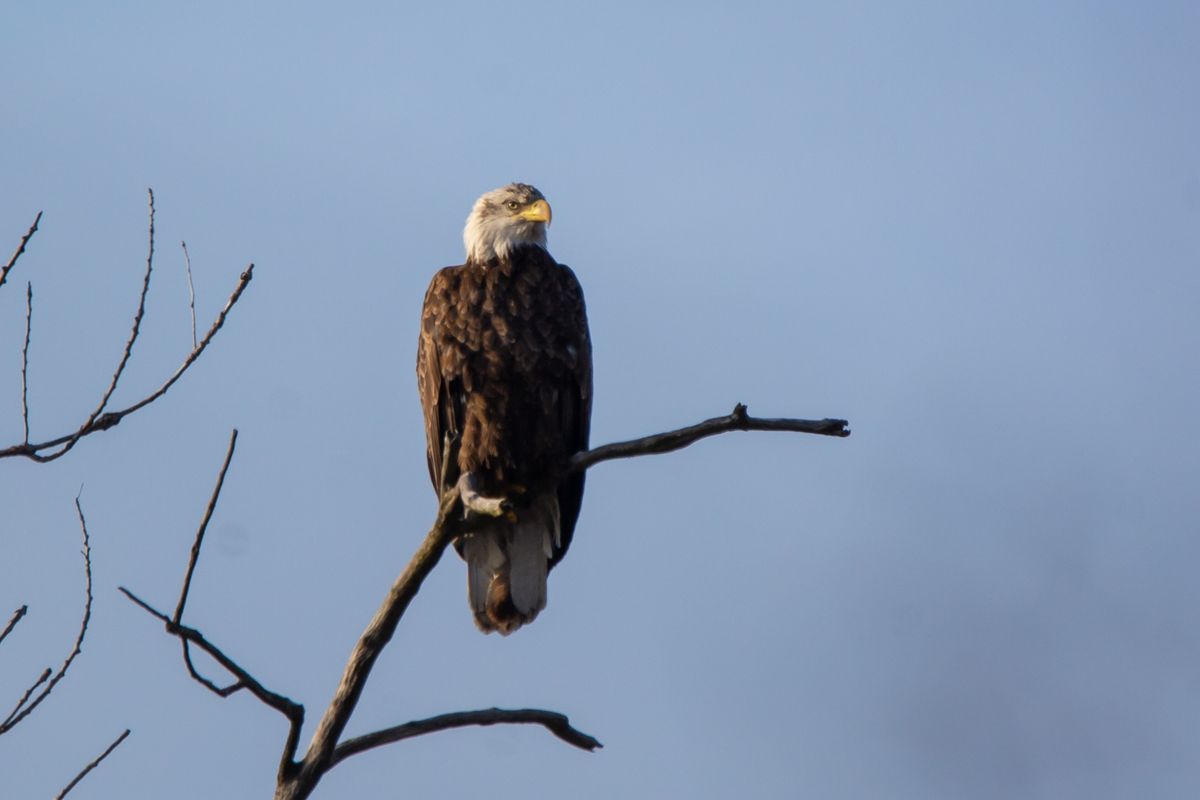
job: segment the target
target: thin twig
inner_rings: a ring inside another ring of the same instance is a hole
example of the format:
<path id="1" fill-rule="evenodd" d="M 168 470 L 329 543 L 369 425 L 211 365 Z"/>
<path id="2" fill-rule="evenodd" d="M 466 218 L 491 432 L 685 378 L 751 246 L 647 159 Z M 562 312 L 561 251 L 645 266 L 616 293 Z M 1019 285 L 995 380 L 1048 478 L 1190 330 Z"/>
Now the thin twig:
<path id="1" fill-rule="evenodd" d="M 244 688 L 264 703 L 291 718 L 295 714 L 303 715 L 303 707 L 288 698 L 265 688 L 261 683 L 214 644 L 207 640 L 199 630 L 176 623 L 167 615 L 153 607 L 124 587 L 117 587 L 126 597 L 144 610 L 164 623 L 167 632 L 198 647 L 209 655 L 238 680 L 225 688 L 219 687 L 209 680 L 193 672 L 193 677 L 217 695 L 226 697 Z"/>
<path id="2" fill-rule="evenodd" d="M 838 419 L 811 420 L 795 419 L 767 419 L 750 417 L 744 404 L 739 403 L 729 415 L 710 419 L 694 425 L 663 433 L 606 445 L 577 453 L 569 461 L 567 472 L 582 471 L 608 460 L 669 452 L 686 447 L 703 438 L 735 430 L 789 431 L 840 437 L 850 436 L 847 421 Z"/>
<path id="3" fill-rule="evenodd" d="M 88 773 L 94 769 L 124 741 L 130 734 L 131 730 L 127 729 L 114 741 L 95 759 L 91 762 L 56 796 L 55 800 L 62 800 Z"/>
<path id="4" fill-rule="evenodd" d="M 539 724 L 567 743 L 590 752 L 602 747 L 601 743 L 593 737 L 572 727 L 567 716 L 560 713 L 537 709 L 521 709 L 511 710 L 493 708 L 479 710 L 448 713 L 391 727 L 368 734 L 348 739 L 336 746 L 329 768 L 348 757 L 376 747 L 435 732 L 469 726 L 489 726 L 497 724 Z"/>
<path id="5" fill-rule="evenodd" d="M 28 606 L 23 604 L 13 614 L 8 622 L 0 633 L 0 644 L 9 634 L 28 612 Z"/>
<path id="6" fill-rule="evenodd" d="M 208 642 L 199 631 L 177 624 L 169 617 L 148 604 L 125 587 L 117 587 L 127 598 L 164 623 L 169 633 L 181 639 L 184 644 L 184 659 L 191 677 L 215 694 L 223 698 L 249 687 L 240 678 L 228 686 L 220 687 L 196 670 L 190 658 L 189 642 L 194 641 L 204 650 L 212 655 L 218 662 L 223 664 L 227 661 L 235 666 L 230 671 L 235 673 L 239 668 L 214 645 Z"/>
<path id="7" fill-rule="evenodd" d="M 0 450 L 0 458 L 22 456 L 41 463 L 55 460 L 63 455 L 85 436 L 114 427 L 125 417 L 137 411 L 162 397 L 200 357 L 224 324 L 229 313 L 240 298 L 252 279 L 254 266 L 250 264 L 240 277 L 237 285 L 208 331 L 195 349 L 191 351 L 174 373 L 156 390 L 131 406 L 117 411 L 110 411 L 86 423 L 73 433 L 42 442 L 10 446 Z M 43 456 L 42 451 L 61 446 L 67 445 Z"/>
<path id="8" fill-rule="evenodd" d="M 74 500 L 82 532 L 86 600 L 82 622 L 72 650 L 53 677 L 49 677 L 50 669 L 46 671 L 33 688 L 46 681 L 44 689 L 30 702 L 29 697 L 32 693 L 32 688 L 22 699 L 6 719 L 0 725 L 0 735 L 12 729 L 30 714 L 52 691 L 55 686 L 66 674 L 73 661 L 80 653 L 89 623 L 92 603 L 92 575 L 90 557 L 90 542 L 85 519 L 78 495 Z"/>
<path id="9" fill-rule="evenodd" d="M 181 240 L 181 245 L 185 258 L 186 272 L 189 295 L 189 304 L 191 316 L 191 325 L 193 344 L 193 350 L 197 345 L 197 328 L 195 304 L 195 296 L 190 259 L 187 247 L 186 242 Z"/>
<path id="10" fill-rule="evenodd" d="M 9 273 L 25 250 L 27 244 L 38 230 L 38 226 L 43 212 L 39 210 L 32 224 L 20 241 L 18 246 L 9 260 L 0 271 L 0 287 L 4 284 Z"/>
<path id="11" fill-rule="evenodd" d="M 303 724 L 305 711 L 303 706 L 284 696 L 267 689 L 263 684 L 215 645 L 207 640 L 199 630 L 180 624 L 207 526 L 214 511 L 235 450 L 238 432 L 234 428 L 217 481 L 194 540 L 181 594 L 174 617 L 170 617 L 151 606 L 123 586 L 118 589 L 131 601 L 164 623 L 167 632 L 181 640 L 185 664 L 191 677 L 212 692 L 224 698 L 245 688 L 262 702 L 284 715 L 290 723 L 286 746 L 294 754 Z M 198 647 L 214 659 L 236 679 L 226 687 L 219 687 L 196 669 L 191 657 L 191 645 Z M 290 754 L 280 765 L 281 775 L 290 763 Z"/>
<path id="12" fill-rule="evenodd" d="M 49 680 L 53 672 L 51 668 L 45 668 L 33 684 L 25 690 L 6 719 L 0 725 L 0 735 L 7 732 L 12 726 L 8 724 L 21 710 L 36 690 Z"/>
<path id="13" fill-rule="evenodd" d="M 188 595 L 193 575 L 200 553 L 205 532 L 217 504 L 230 463 L 234 454 L 238 433 L 237 429 L 233 428 L 224 461 L 220 470 L 216 484 L 195 537 L 186 571 L 181 593 L 173 619 L 174 624 L 180 624 Z"/>
<path id="14" fill-rule="evenodd" d="M 31 282 L 27 282 L 27 309 L 25 337 L 22 352 L 22 368 L 21 372 L 22 382 L 22 390 L 21 394 L 22 404 L 22 412 L 24 428 L 24 443 L 29 444 L 29 417 L 27 395 L 28 378 L 27 374 L 28 366 L 28 355 L 31 337 L 32 297 L 32 291 Z"/>
<path id="15" fill-rule="evenodd" d="M 63 455 L 74 447 L 86 430 L 90 429 L 104 411 L 117 386 L 131 356 L 134 345 L 140 333 L 140 326 L 144 317 L 146 300 L 148 293 L 153 267 L 155 220 L 154 196 L 152 189 L 148 189 L 149 220 L 148 227 L 148 250 L 143 283 L 130 335 L 125 346 L 122 356 L 108 386 L 99 403 L 81 427 L 65 444 L 55 457 Z"/>

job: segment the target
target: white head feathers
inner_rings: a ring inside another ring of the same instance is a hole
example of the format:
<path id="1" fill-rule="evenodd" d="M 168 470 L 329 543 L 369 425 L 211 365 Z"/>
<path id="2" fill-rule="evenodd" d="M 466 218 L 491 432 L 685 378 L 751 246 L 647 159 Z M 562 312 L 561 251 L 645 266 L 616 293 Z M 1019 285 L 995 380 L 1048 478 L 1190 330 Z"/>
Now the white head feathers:
<path id="1" fill-rule="evenodd" d="M 541 192 L 529 184 L 513 183 L 483 194 L 476 202 L 467 220 L 463 235 L 468 261 L 482 263 L 498 258 L 507 259 L 515 248 L 529 244 L 546 248 L 546 230 L 551 218 L 550 207 Z"/>

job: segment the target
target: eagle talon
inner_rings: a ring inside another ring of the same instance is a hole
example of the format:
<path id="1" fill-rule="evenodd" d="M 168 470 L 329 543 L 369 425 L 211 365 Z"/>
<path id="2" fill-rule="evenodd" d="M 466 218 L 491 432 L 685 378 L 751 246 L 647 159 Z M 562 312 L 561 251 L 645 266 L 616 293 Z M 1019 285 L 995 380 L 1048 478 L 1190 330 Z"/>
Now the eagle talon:
<path id="1" fill-rule="evenodd" d="M 516 523 L 518 520 L 518 516 L 516 512 L 510 509 L 504 513 L 505 519 L 510 523 Z"/>
<path id="2" fill-rule="evenodd" d="M 459 493 L 464 509 L 464 517 L 468 513 L 472 512 L 476 514 L 493 517 L 505 516 L 511 512 L 511 503 L 506 497 L 492 497 L 481 494 L 476 488 L 477 483 L 472 474 L 468 473 L 461 476 L 458 483 Z"/>

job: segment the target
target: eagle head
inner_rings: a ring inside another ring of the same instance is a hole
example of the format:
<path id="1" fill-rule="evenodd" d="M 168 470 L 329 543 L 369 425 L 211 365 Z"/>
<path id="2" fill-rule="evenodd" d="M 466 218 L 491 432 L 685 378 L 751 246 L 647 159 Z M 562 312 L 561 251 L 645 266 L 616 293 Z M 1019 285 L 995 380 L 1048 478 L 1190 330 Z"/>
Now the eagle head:
<path id="1" fill-rule="evenodd" d="M 496 258 L 506 259 L 516 247 L 528 244 L 546 247 L 546 228 L 551 222 L 551 208 L 540 191 L 531 185 L 520 183 L 512 183 L 506 186 L 487 192 L 476 201 L 466 223 L 463 236 L 469 262 L 484 263 Z"/>

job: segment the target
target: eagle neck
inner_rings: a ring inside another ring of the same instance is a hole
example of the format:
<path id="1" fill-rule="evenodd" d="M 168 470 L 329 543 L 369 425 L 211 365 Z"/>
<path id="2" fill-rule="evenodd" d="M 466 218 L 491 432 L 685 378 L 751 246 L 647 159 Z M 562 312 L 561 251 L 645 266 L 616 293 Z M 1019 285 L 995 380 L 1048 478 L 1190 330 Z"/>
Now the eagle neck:
<path id="1" fill-rule="evenodd" d="M 554 263 L 554 259 L 545 247 L 539 244 L 528 243 L 519 246 L 503 255 L 494 255 L 486 260 L 475 257 L 468 257 L 467 264 L 484 272 L 497 271 L 505 275 L 511 274 L 515 270 L 528 263 L 543 261 Z"/>

